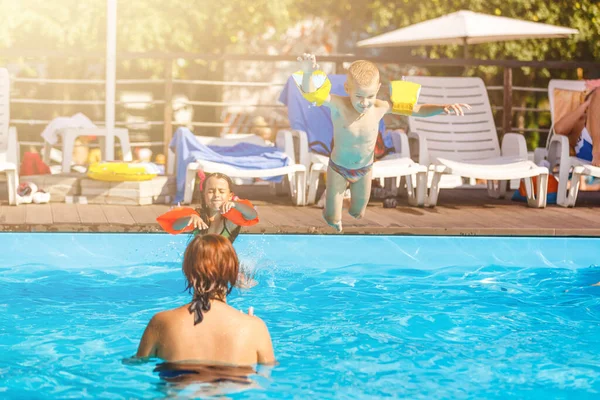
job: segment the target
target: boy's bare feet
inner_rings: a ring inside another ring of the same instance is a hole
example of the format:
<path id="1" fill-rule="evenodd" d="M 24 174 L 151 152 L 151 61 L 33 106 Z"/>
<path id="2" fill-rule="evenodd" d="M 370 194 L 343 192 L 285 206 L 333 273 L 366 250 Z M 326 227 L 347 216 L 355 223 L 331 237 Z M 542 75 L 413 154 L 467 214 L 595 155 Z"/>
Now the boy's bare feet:
<path id="1" fill-rule="evenodd" d="M 327 224 L 333 228 L 339 233 L 343 232 L 342 231 L 342 225 L 341 221 L 335 222 L 328 219 L 325 214 L 325 209 L 322 214 L 323 217 Z"/>

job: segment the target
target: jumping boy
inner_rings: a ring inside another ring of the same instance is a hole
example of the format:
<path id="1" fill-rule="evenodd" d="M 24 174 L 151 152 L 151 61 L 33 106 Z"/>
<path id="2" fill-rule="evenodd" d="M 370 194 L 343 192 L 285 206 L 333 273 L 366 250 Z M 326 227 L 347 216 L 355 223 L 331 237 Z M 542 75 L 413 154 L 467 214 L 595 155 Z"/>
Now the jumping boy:
<path id="1" fill-rule="evenodd" d="M 334 142 L 327 172 L 326 201 L 323 217 L 329 225 L 338 231 L 342 231 L 341 217 L 344 193 L 349 183 L 351 195 L 349 214 L 356 219 L 363 218 L 370 197 L 374 154 L 380 120 L 388 113 L 426 117 L 443 113 L 450 114 L 464 115 L 463 108 L 470 109 L 468 104 L 446 104 L 442 105 L 432 104 L 414 105 L 411 110 L 401 110 L 388 102 L 376 98 L 381 85 L 379 72 L 375 64 L 363 59 L 352 63 L 348 69 L 345 89 L 349 97 L 326 94 L 316 103 L 330 108 L 334 132 Z M 303 74 L 301 89 L 305 97 L 311 101 L 315 98 L 315 88 L 311 78 L 314 70 L 318 69 L 315 56 L 307 53 L 298 58 Z"/>

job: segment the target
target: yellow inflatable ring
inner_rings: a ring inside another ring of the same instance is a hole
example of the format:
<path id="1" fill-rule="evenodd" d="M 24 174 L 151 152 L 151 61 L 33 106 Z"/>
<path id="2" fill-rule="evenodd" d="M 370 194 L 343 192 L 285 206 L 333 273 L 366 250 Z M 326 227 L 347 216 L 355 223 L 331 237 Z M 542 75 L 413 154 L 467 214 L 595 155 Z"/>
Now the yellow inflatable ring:
<path id="1" fill-rule="evenodd" d="M 143 181 L 150 180 L 157 176 L 159 172 L 158 168 L 154 164 L 148 163 L 107 162 L 93 163 L 88 169 L 87 174 L 89 178 L 97 180 L 113 182 L 136 181 Z"/>

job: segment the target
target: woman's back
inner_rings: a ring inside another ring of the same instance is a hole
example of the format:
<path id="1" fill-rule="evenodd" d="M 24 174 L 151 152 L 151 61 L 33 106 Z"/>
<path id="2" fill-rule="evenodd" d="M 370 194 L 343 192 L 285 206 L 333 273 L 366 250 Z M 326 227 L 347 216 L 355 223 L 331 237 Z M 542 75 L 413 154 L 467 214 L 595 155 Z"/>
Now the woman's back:
<path id="1" fill-rule="evenodd" d="M 157 314 L 151 322 L 156 324 L 157 331 L 160 332 L 155 355 L 166 361 L 199 360 L 206 360 L 214 362 L 239 365 L 248 365 L 275 361 L 272 354 L 271 341 L 266 327 L 261 319 L 241 312 L 220 301 L 211 301 L 211 309 L 203 314 L 203 319 L 201 323 L 194 325 L 194 316 L 189 311 L 189 305 L 184 306 Z"/>

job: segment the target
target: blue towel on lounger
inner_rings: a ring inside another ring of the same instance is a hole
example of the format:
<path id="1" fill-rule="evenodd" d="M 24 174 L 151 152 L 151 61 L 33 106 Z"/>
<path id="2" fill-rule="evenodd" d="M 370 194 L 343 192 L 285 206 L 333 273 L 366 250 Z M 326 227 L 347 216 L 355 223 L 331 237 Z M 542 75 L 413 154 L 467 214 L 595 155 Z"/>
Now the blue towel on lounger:
<path id="1" fill-rule="evenodd" d="M 200 143 L 189 129 L 181 127 L 176 130 L 170 143 L 169 147 L 176 152 L 177 158 L 177 191 L 175 202 L 179 202 L 183 201 L 186 172 L 188 164 L 196 161 L 201 160 L 225 164 L 239 168 L 248 169 L 269 169 L 287 166 L 290 161 L 286 154 L 274 147 L 270 146 L 261 146 L 249 143 L 239 143 L 231 147 L 215 146 L 208 146 Z M 279 181 L 282 177 L 276 177 L 271 180 Z"/>

